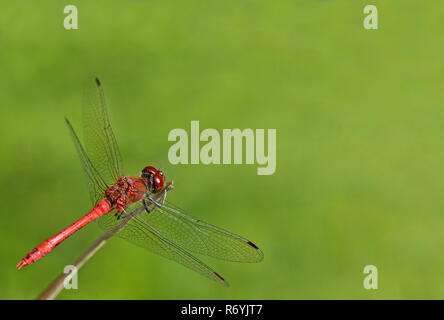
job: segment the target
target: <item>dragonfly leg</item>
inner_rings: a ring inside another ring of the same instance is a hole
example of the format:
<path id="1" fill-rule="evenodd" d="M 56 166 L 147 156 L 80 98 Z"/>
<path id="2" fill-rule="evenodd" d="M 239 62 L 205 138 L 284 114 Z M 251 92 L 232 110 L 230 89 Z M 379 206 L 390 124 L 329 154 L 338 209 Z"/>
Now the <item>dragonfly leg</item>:
<path id="1" fill-rule="evenodd" d="M 146 211 L 149 213 L 150 213 L 155 209 L 155 205 L 154 207 L 150 209 L 148 205 L 145 200 L 144 198 L 142 201 L 142 202 Z"/>
<path id="2" fill-rule="evenodd" d="M 122 219 L 128 216 L 128 215 L 125 209 L 123 207 L 120 212 L 121 213 L 116 213 L 115 216 L 116 216 L 118 220 Z"/>
<path id="3" fill-rule="evenodd" d="M 169 189 L 165 189 L 164 192 L 164 194 L 162 200 L 162 207 L 165 201 L 168 190 Z"/>
<path id="4" fill-rule="evenodd" d="M 155 200 L 150 196 L 151 194 L 152 193 L 147 194 L 147 196 L 148 200 L 156 206 L 160 208 L 163 206 L 166 198 L 167 190 L 165 189 L 163 193 L 162 199 L 161 199 L 160 203 Z M 152 210 L 155 208 L 151 209 Z"/>

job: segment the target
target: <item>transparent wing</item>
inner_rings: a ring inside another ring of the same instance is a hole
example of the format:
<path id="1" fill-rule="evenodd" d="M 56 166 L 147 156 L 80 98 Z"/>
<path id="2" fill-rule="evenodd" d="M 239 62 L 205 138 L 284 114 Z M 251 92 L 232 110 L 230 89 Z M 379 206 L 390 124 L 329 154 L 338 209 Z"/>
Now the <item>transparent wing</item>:
<path id="1" fill-rule="evenodd" d="M 191 215 L 166 200 L 162 207 L 155 210 L 150 213 L 145 212 L 139 215 L 140 218 L 157 230 L 169 239 L 183 248 L 194 253 L 202 254 L 225 260 L 237 262 L 260 262 L 263 258 L 263 253 L 254 243 L 243 237 L 208 223 Z"/>
<path id="2" fill-rule="evenodd" d="M 103 90 L 101 83 L 97 78 L 91 78 L 88 82 L 85 89 L 83 105 L 83 124 L 85 148 L 91 163 L 103 180 L 108 185 L 112 185 L 119 177 L 123 176 L 122 159 L 108 116 L 108 113 Z"/>
<path id="3" fill-rule="evenodd" d="M 184 249 L 193 253 L 202 254 L 225 260 L 237 262 L 259 262 L 263 260 L 263 252 L 254 243 L 243 237 L 208 223 L 200 219 L 196 218 L 166 200 L 161 208 L 158 207 L 150 213 L 144 211 L 138 215 L 138 219 L 157 231 L 170 241 Z M 98 222 L 104 229 L 108 229 L 119 222 L 112 219 Z M 142 204 L 139 202 L 129 210 L 133 210 Z M 149 203 L 152 207 L 154 204 Z"/>
<path id="4" fill-rule="evenodd" d="M 107 185 L 93 165 L 87 155 L 80 142 L 78 137 L 75 132 L 69 120 L 65 118 L 65 119 L 79 157 L 88 183 L 88 187 L 90 195 L 91 200 L 95 205 L 103 196 L 104 190 L 106 189 Z"/>
<path id="5" fill-rule="evenodd" d="M 181 264 L 198 273 L 225 286 L 230 285 L 218 273 L 198 259 L 187 252 L 177 244 L 172 241 L 159 231 L 139 216 L 129 215 L 125 218 L 119 220 L 113 215 L 108 214 L 103 216 L 99 220 L 99 225 L 103 228 L 107 230 L 115 226 L 120 223 L 124 223 L 127 225 L 116 235 L 150 251 Z M 135 210 L 141 203 L 131 206 L 131 210 Z M 142 215 L 148 214 L 145 210 Z"/>

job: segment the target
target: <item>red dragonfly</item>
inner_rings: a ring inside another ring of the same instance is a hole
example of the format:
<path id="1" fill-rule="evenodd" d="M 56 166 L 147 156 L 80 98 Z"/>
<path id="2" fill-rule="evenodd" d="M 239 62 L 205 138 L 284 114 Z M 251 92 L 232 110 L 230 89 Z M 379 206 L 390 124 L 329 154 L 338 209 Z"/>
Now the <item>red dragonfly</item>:
<path id="1" fill-rule="evenodd" d="M 225 260 L 237 262 L 260 262 L 263 258 L 263 252 L 252 242 L 238 235 L 198 219 L 166 200 L 165 174 L 152 166 L 145 167 L 139 177 L 126 177 L 123 172 L 122 158 L 110 124 L 102 86 L 99 80 L 96 78 L 89 81 L 85 91 L 83 107 L 83 122 L 85 150 L 70 123 L 66 120 L 88 181 L 89 189 L 94 208 L 83 217 L 59 233 L 45 241 L 25 256 L 17 265 L 18 269 L 37 261 L 46 255 L 64 240 L 75 232 L 94 220 L 98 219 L 99 225 L 106 230 L 113 228 L 120 224 L 126 224 L 117 235 L 148 250 L 180 263 L 194 271 L 228 287 L 228 282 L 218 273 L 188 252 L 202 254 Z"/>

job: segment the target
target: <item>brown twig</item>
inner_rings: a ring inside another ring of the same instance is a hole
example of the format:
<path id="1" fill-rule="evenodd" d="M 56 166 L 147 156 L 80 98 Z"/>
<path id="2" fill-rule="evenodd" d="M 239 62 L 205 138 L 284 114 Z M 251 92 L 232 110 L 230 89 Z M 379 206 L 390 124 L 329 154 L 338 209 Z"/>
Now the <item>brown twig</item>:
<path id="1" fill-rule="evenodd" d="M 72 264 L 76 267 L 77 272 L 107 241 L 109 239 L 115 235 L 132 219 L 146 209 L 143 207 L 139 207 L 130 213 L 130 218 L 126 219 L 121 223 L 117 225 L 111 229 L 106 231 Z M 64 281 L 71 273 L 67 274 L 62 272 L 59 276 L 55 278 L 51 284 L 35 299 L 38 300 L 53 300 L 60 292 L 64 286 Z M 173 189 L 173 182 L 169 182 L 161 191 L 151 196 L 155 201 L 160 200 L 164 192 Z"/>

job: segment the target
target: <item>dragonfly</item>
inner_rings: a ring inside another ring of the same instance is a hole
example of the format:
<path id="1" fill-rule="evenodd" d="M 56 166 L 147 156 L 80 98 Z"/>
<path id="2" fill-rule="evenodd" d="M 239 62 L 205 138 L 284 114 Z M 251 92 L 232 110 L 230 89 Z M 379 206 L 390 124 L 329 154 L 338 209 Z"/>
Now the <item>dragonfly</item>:
<path id="1" fill-rule="evenodd" d="M 88 187 L 93 208 L 90 212 L 54 236 L 48 239 L 29 252 L 15 267 L 20 269 L 41 259 L 68 237 L 94 220 L 98 221 L 99 226 L 105 230 L 123 227 L 116 235 L 141 247 L 178 263 L 224 286 L 229 286 L 228 282 L 217 272 L 197 258 L 192 254 L 201 254 L 228 261 L 254 263 L 262 261 L 264 256 L 262 250 L 252 242 L 241 236 L 206 222 L 193 216 L 166 199 L 166 195 L 170 188 L 165 188 L 165 174 L 153 166 L 144 167 L 139 176 L 124 176 L 122 157 L 110 123 L 103 87 L 98 78 L 93 78 L 88 81 L 85 90 L 82 110 L 84 148 L 68 119 L 65 119 L 88 182 Z"/>

